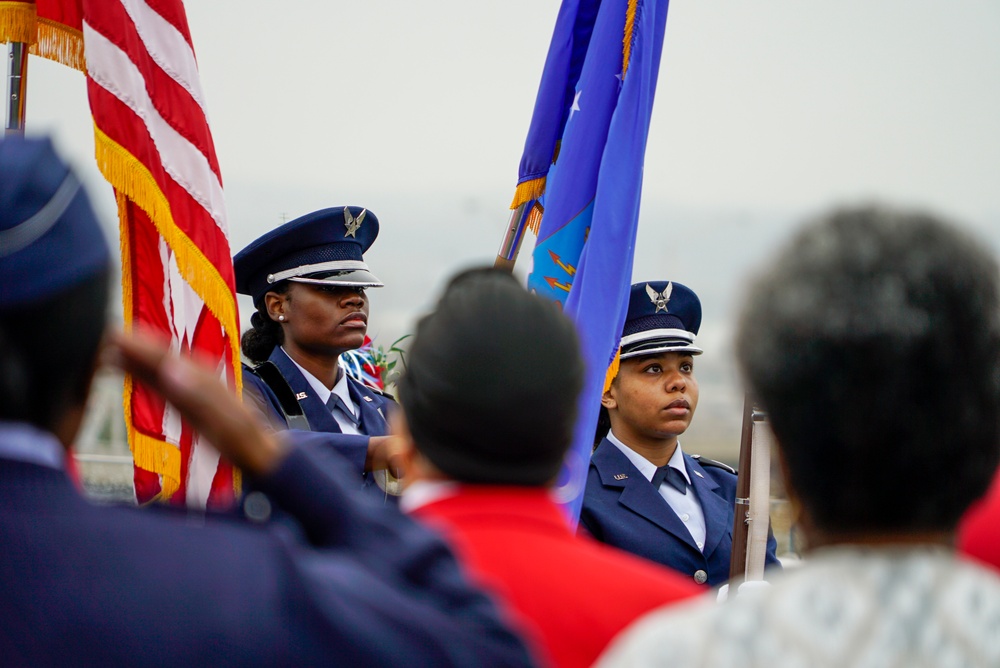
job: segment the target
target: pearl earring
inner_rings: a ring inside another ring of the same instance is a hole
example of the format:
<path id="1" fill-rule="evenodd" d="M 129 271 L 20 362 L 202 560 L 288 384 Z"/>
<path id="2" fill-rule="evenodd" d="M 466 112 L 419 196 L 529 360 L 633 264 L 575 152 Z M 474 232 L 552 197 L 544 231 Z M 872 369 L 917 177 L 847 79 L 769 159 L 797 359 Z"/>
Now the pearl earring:
<path id="1" fill-rule="evenodd" d="M 284 321 L 285 319 L 284 315 L 279 315 L 278 321 Z"/>

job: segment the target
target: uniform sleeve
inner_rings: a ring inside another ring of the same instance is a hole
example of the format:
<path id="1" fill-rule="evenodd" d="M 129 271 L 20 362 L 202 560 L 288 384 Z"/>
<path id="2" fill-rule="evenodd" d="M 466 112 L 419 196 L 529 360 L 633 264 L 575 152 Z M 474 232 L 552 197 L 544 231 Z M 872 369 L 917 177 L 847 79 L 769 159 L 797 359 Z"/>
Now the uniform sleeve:
<path id="1" fill-rule="evenodd" d="M 325 448 L 336 453 L 347 462 L 351 470 L 356 475 L 364 472 L 370 438 L 366 435 L 347 434 L 326 432 L 309 432 L 290 430 L 288 434 L 294 434 L 297 440 L 310 443 L 310 447 Z"/>
<path id="2" fill-rule="evenodd" d="M 295 445 L 276 473 L 257 480 L 256 489 L 268 495 L 272 502 L 299 522 L 309 543 L 306 558 L 298 564 L 306 581 L 312 583 L 313 604 L 326 618 L 337 620 L 335 633 L 352 637 L 356 646 L 377 646 L 387 665 L 532 666 L 532 660 L 520 639 L 501 623 L 498 611 L 489 599 L 466 581 L 456 560 L 440 538 L 400 513 L 395 507 L 379 505 L 347 490 L 343 482 L 350 470 L 310 432 L 288 432 Z M 372 655 L 355 663 L 372 663 Z"/>

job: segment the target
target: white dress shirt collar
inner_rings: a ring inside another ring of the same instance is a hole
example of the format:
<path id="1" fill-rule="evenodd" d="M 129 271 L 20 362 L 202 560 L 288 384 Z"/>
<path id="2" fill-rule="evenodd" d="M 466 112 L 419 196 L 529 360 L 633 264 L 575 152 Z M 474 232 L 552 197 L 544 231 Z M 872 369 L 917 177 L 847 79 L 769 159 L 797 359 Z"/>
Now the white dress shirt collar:
<path id="1" fill-rule="evenodd" d="M 56 438 L 50 433 L 39 429 L 26 423 L 0 421 L 0 458 L 35 464 L 61 470 L 65 468 L 66 451 Z"/>
<path id="2" fill-rule="evenodd" d="M 609 431 L 607 439 L 619 449 L 647 480 L 651 481 L 656 471 L 657 466 L 622 442 L 613 432 Z M 678 441 L 674 451 L 667 465 L 681 472 L 690 486 L 691 480 L 687 471 L 680 442 Z"/>

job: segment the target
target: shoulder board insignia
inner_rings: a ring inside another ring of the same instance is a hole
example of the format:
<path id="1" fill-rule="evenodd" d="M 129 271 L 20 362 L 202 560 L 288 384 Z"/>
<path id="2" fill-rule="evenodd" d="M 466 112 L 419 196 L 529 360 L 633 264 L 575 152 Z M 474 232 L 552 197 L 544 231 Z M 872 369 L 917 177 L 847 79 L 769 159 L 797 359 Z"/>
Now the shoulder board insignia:
<path id="1" fill-rule="evenodd" d="M 373 393 L 386 398 L 395 402 L 394 396 L 386 391 L 375 386 L 370 385 L 366 383 L 362 383 L 363 387 L 367 390 Z M 367 401 L 371 401 L 371 399 L 366 397 Z"/>
<path id="2" fill-rule="evenodd" d="M 703 466 L 707 466 L 711 467 L 720 468 L 734 475 L 737 475 L 737 470 L 734 468 L 724 463 L 711 459 L 703 457 L 700 455 L 692 455 L 693 460 L 694 459 Z"/>

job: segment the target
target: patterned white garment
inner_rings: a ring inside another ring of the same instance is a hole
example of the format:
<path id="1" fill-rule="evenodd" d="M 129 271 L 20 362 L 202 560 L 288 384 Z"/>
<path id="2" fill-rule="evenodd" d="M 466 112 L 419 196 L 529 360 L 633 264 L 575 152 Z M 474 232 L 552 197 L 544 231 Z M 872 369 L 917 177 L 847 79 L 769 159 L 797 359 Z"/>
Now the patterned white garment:
<path id="1" fill-rule="evenodd" d="M 917 668 L 1000 667 L 1000 575 L 964 561 L 941 547 L 879 549 L 847 547 L 815 551 L 802 568 L 775 577 L 771 587 L 722 604 L 704 600 L 660 609 L 641 618 L 615 640 L 596 665 L 602 668 L 618 667 L 861 668 Z"/>

